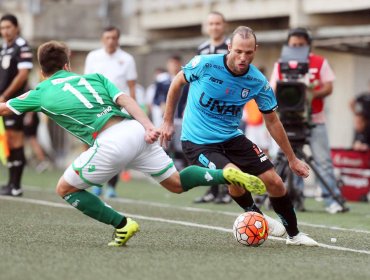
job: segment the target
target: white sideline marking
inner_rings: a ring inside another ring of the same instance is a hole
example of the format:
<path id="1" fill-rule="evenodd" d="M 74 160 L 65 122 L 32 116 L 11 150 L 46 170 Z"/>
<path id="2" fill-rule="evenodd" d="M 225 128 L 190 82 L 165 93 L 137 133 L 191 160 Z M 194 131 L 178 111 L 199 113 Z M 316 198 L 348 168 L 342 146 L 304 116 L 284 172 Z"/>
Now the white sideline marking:
<path id="1" fill-rule="evenodd" d="M 191 212 L 195 212 L 214 213 L 230 216 L 237 217 L 240 213 L 237 212 L 223 211 L 206 209 L 191 207 L 176 206 L 169 204 L 161 203 L 130 199 L 122 198 L 114 198 L 114 200 L 109 200 L 112 201 L 125 203 L 132 204 L 139 204 L 152 206 L 157 207 L 169 208 L 182 210 Z M 370 234 L 370 231 L 366 230 L 356 229 L 351 229 L 334 226 L 330 226 L 317 224 L 314 224 L 303 222 L 298 221 L 298 225 L 306 226 L 308 227 L 328 229 L 338 231 L 348 231 L 357 233 Z M 45 191 L 45 189 L 35 186 L 26 185 L 28 191 Z"/>
<path id="2" fill-rule="evenodd" d="M 151 202 L 139 200 L 130 199 L 122 198 L 115 198 L 108 201 L 116 201 L 128 204 L 141 204 L 149 206 L 161 207 L 166 208 L 170 208 L 193 212 L 215 213 L 220 214 L 237 217 L 240 213 L 236 212 L 223 211 L 206 209 L 190 207 L 173 206 L 173 205 L 161 203 Z M 321 228 L 340 231 L 347 231 L 359 233 L 370 234 L 370 231 L 358 229 L 351 229 L 343 228 L 335 226 L 331 226 L 316 224 L 312 224 L 304 222 L 299 222 L 298 220 L 298 224 L 301 225 L 316 228 Z"/>
<path id="3" fill-rule="evenodd" d="M 215 230 L 223 232 L 227 232 L 231 233 L 232 231 L 231 229 L 220 227 L 200 224 L 182 221 L 161 218 L 151 217 L 133 214 L 125 213 L 119 213 L 135 218 L 144 220 L 161 222 L 186 226 Z M 18 197 L 16 198 L 8 196 L 0 196 L 0 199 L 5 200 L 17 202 L 23 202 L 40 205 L 60 208 L 73 209 L 73 207 L 68 204 L 65 204 L 47 201 L 27 198 L 22 198 Z M 319 247 L 335 250 L 352 252 L 357 253 L 370 255 L 370 251 L 362 250 L 358 250 L 344 247 L 327 245 L 328 244 L 319 243 Z M 285 238 L 273 237 L 269 237 L 269 239 L 283 241 L 285 241 Z"/>
<path id="4" fill-rule="evenodd" d="M 240 213 L 236 212 L 224 211 L 205 209 L 192 207 L 188 207 L 176 206 L 169 204 L 153 202 L 123 198 L 114 198 L 114 200 L 109 200 L 112 201 L 125 203 L 132 204 L 139 204 L 157 207 L 169 208 L 182 210 L 191 212 L 195 212 L 214 213 L 230 216 L 237 217 Z M 298 221 L 298 225 L 306 226 L 308 227 L 328 229 L 338 231 L 348 231 L 357 233 L 370 234 L 370 231 L 366 230 L 356 229 L 351 229 L 334 226 L 330 226 L 317 224 L 314 224 L 303 222 Z M 46 191 L 39 187 L 35 186 L 27 186 L 27 190 L 36 191 Z"/>

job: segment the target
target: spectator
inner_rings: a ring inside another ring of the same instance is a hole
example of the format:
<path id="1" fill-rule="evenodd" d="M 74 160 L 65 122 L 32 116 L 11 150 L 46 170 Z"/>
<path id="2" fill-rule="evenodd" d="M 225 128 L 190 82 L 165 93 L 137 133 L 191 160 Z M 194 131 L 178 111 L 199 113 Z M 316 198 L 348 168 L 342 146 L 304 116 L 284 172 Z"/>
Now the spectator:
<path id="1" fill-rule="evenodd" d="M 7 100 L 20 95 L 24 92 L 26 86 L 30 71 L 33 67 L 32 60 L 32 51 L 27 42 L 19 35 L 20 31 L 17 18 L 11 14 L 6 14 L 1 17 L 0 22 L 0 30 L 3 43 L 0 53 L 1 66 L 0 67 L 0 102 L 6 102 Z M 21 196 L 23 193 L 21 186 L 21 179 L 26 162 L 24 150 L 23 116 L 13 115 L 4 117 L 5 128 L 8 140 L 8 144 L 10 151 L 7 161 L 9 174 L 8 183 L 0 189 L 0 195 Z"/>
<path id="2" fill-rule="evenodd" d="M 146 111 L 147 111 L 150 118 L 153 122 L 152 114 L 152 110 L 153 102 L 156 90 L 156 84 L 158 76 L 167 71 L 163 68 L 159 67 L 154 70 L 154 78 L 152 83 L 147 87 L 145 93 L 145 97 Z"/>
<path id="3" fill-rule="evenodd" d="M 160 127 L 162 123 L 163 118 L 163 114 L 167 96 L 168 89 L 172 80 L 175 76 L 181 69 L 181 56 L 173 55 L 167 59 L 166 67 L 167 71 L 156 75 L 155 90 L 151 108 L 152 109 L 151 113 L 153 122 L 156 127 Z"/>
<path id="4" fill-rule="evenodd" d="M 340 197 L 340 193 L 334 173 L 331 157 L 326 125 L 325 125 L 324 102 L 326 97 L 332 93 L 335 76 L 328 62 L 324 57 L 311 53 L 309 54 L 309 84 L 307 88 L 308 98 L 311 102 L 311 119 L 314 125 L 310 130 L 311 134 L 309 139 L 309 143 L 314 161 L 316 162 L 319 173 L 324 177 L 331 190 Z M 293 47 L 311 46 L 311 37 L 305 28 L 296 28 L 289 31 L 287 42 L 288 46 Z M 343 211 L 343 207 L 336 202 L 325 187 L 321 181 L 318 182 L 321 188 L 327 212 L 334 214 Z M 276 91 L 276 85 L 278 80 L 282 80 L 282 74 L 280 71 L 279 64 L 275 63 L 270 82 L 272 88 Z M 303 195 L 304 182 L 302 178 L 295 177 L 297 187 Z M 300 206 L 304 209 L 303 205 Z"/>
<path id="5" fill-rule="evenodd" d="M 369 84 L 369 91 L 360 94 L 350 102 L 350 106 L 354 115 L 354 122 L 355 132 L 353 144 L 353 149 L 359 151 L 365 151 L 369 150 L 370 146 L 370 81 Z"/>
<path id="6" fill-rule="evenodd" d="M 39 120 L 38 113 L 34 112 L 29 112 L 25 114 L 24 119 L 24 132 L 26 141 L 29 142 L 30 145 L 33 152 L 36 157 L 37 161 L 36 170 L 39 173 L 41 173 L 48 169 L 50 165 L 49 161 L 48 161 L 44 151 L 37 139 L 37 131 L 39 123 Z"/>
<path id="7" fill-rule="evenodd" d="M 85 64 L 85 74 L 95 73 L 99 73 L 105 76 L 122 91 L 130 94 L 131 97 L 135 99 L 136 95 L 135 89 L 137 76 L 136 65 L 133 56 L 122 50 L 119 45 L 120 31 L 117 27 L 109 26 L 103 30 L 101 41 L 102 39 L 103 48 L 92 51 L 87 56 Z M 105 196 L 107 198 L 112 198 L 117 196 L 115 189 L 118 181 L 118 174 L 108 181 Z M 102 192 L 102 188 L 98 187 L 93 187 L 92 192 L 99 196 Z"/>

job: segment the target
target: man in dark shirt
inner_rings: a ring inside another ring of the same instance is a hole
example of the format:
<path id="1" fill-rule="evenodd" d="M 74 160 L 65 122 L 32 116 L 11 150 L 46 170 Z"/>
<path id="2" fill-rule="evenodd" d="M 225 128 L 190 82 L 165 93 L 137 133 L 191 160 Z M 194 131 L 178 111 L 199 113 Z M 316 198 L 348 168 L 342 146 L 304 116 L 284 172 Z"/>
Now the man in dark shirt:
<path id="1" fill-rule="evenodd" d="M 354 114 L 355 126 L 355 132 L 353 144 L 353 149 L 360 151 L 366 151 L 370 149 L 370 91 L 364 92 L 360 94 L 355 98 L 351 102 L 351 107 Z"/>
<path id="2" fill-rule="evenodd" d="M 0 103 L 20 95 L 24 92 L 28 79 L 29 73 L 33 66 L 32 61 L 32 52 L 26 41 L 21 37 L 19 37 L 19 31 L 18 20 L 14 15 L 6 14 L 0 20 L 0 29 L 3 42 L 0 53 Z M 24 136 L 23 131 L 23 116 L 13 115 L 4 117 L 4 120 L 10 153 L 7 159 L 7 163 L 9 172 L 9 179 L 7 184 L 0 189 L 0 195 L 22 196 L 21 181 L 22 174 L 26 162 L 23 147 L 23 140 Z"/>

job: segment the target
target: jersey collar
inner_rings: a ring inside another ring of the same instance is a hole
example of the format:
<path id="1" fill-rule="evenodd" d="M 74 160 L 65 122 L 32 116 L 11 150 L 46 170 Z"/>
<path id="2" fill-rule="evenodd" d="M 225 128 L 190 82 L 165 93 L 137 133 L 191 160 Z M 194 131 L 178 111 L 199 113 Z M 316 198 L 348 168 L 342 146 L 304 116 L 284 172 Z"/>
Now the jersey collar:
<path id="1" fill-rule="evenodd" d="M 247 71 L 243 74 L 235 74 L 234 71 L 233 73 L 231 69 L 228 68 L 230 67 L 228 67 L 226 62 L 227 54 L 225 54 L 223 58 L 223 62 L 225 67 L 232 76 L 237 77 L 243 76 L 247 74 L 249 72 L 250 66 L 249 64 L 248 67 Z"/>

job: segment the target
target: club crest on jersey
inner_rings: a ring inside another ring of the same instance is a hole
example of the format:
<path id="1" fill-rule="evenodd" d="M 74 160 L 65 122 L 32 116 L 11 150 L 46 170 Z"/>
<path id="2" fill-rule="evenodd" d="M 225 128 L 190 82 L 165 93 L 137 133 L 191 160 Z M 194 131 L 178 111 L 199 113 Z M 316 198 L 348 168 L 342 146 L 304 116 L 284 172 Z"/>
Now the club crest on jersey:
<path id="1" fill-rule="evenodd" d="M 250 91 L 250 89 L 244 88 L 243 88 L 241 92 L 241 98 L 243 99 L 247 98 L 248 95 Z"/>
<path id="2" fill-rule="evenodd" d="M 9 68 L 11 60 L 11 56 L 10 55 L 7 55 L 3 56 L 1 64 L 3 69 L 5 69 L 5 70 Z"/>

